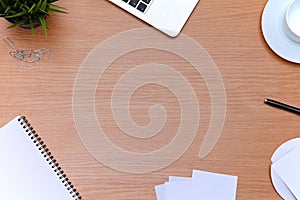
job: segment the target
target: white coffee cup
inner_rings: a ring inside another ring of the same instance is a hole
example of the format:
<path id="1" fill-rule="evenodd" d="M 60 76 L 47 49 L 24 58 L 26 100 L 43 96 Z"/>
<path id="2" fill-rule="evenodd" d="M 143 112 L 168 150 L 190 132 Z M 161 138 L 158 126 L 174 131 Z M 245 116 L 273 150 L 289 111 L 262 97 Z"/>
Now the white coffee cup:
<path id="1" fill-rule="evenodd" d="M 293 40 L 297 42 L 300 42 L 300 0 L 294 0 L 288 7 L 286 11 L 285 16 L 284 25 L 285 31 L 289 37 Z"/>

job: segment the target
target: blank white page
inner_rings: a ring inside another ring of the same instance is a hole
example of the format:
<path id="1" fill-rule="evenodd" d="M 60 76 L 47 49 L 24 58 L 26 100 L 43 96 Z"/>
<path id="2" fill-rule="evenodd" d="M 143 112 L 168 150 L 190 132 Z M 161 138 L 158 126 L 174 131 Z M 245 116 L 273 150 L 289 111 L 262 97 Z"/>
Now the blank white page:
<path id="1" fill-rule="evenodd" d="M 295 147 L 292 151 L 288 153 L 276 162 L 272 164 L 272 167 L 284 183 L 289 189 L 292 192 L 296 199 L 300 199 L 300 187 L 299 189 L 300 181 L 300 145 L 299 147 Z"/>
<path id="2" fill-rule="evenodd" d="M 21 117 L 16 117 L 16 118 L 0 129 L 0 158 L 1 162 L 0 167 L 0 199 L 7 200 L 76 200 L 80 198 L 76 197 L 72 197 L 69 190 L 64 185 L 59 177 L 53 170 L 54 170 L 48 163 L 43 155 L 33 142 L 33 140 L 28 136 L 23 127 L 17 119 Z"/>
<path id="3" fill-rule="evenodd" d="M 194 170 L 193 175 L 191 180 L 185 180 L 165 183 L 164 187 L 165 191 L 165 200 L 225 200 L 236 200 L 237 176 L 226 175 L 208 172 Z"/>

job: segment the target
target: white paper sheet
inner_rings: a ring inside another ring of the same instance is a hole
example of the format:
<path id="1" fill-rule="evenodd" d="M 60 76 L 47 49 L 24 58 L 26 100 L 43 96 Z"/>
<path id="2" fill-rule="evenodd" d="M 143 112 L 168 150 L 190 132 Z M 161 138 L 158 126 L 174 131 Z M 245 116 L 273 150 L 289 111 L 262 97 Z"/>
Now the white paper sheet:
<path id="1" fill-rule="evenodd" d="M 169 176 L 169 182 L 184 181 L 191 180 L 191 178 L 189 177 L 185 177 L 173 176 Z"/>
<path id="2" fill-rule="evenodd" d="M 193 170 L 193 175 L 191 178 L 187 177 L 182 177 L 170 176 L 169 181 L 164 184 L 156 186 L 156 190 L 157 200 L 210 200 L 236 200 L 237 176 L 226 175 L 196 170 Z"/>
<path id="3" fill-rule="evenodd" d="M 157 185 L 155 186 L 156 198 L 158 200 L 165 200 L 165 184 L 159 184 L 161 185 Z"/>
<path id="4" fill-rule="evenodd" d="M 1 161 L 0 170 L 0 199 L 5 200 L 75 200 L 75 197 L 72 197 L 68 188 L 64 184 L 57 174 L 46 159 L 31 138 L 27 134 L 27 133 L 18 120 L 20 117 L 17 117 L 0 129 L 0 157 Z"/>
<path id="5" fill-rule="evenodd" d="M 300 182 L 300 146 L 298 146 L 284 156 L 276 162 L 272 164 L 272 168 L 277 174 L 289 189 L 292 192 L 296 199 L 300 199 L 300 186 L 299 188 Z"/>

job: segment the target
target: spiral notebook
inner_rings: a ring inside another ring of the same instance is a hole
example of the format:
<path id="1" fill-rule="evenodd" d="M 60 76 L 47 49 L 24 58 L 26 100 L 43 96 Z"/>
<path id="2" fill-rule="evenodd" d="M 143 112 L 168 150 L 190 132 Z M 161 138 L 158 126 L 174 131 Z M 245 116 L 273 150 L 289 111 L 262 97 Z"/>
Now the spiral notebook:
<path id="1" fill-rule="evenodd" d="M 40 137 L 36 133 L 25 117 L 18 116 L 0 129 L 0 199 L 7 200 L 80 200 L 81 198 L 55 160 L 48 149 L 44 144 Z"/>

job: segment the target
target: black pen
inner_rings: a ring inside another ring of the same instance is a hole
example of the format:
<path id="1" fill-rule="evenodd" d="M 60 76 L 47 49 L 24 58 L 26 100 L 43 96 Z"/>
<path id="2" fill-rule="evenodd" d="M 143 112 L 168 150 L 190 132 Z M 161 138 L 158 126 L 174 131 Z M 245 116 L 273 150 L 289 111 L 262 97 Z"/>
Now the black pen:
<path id="1" fill-rule="evenodd" d="M 274 100 L 268 99 L 267 98 L 264 100 L 264 104 L 265 103 L 271 106 L 285 110 L 290 112 L 295 113 L 300 115 L 300 108 L 299 108 L 285 104 Z"/>

